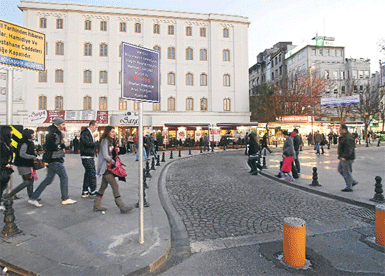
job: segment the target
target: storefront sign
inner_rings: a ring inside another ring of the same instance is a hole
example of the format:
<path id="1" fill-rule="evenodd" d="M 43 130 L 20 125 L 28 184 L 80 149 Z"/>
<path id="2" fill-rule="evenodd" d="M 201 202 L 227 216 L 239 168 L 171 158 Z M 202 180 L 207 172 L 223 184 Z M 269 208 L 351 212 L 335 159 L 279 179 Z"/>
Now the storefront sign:
<path id="1" fill-rule="evenodd" d="M 108 124 L 108 111 L 79 110 L 67 110 L 69 111 L 61 110 L 35 110 L 33 111 L 28 111 L 28 123 L 34 123 L 38 124 L 43 123 L 51 123 L 54 118 L 60 117 L 68 123 L 87 123 L 93 120 L 100 124 Z"/>
<path id="2" fill-rule="evenodd" d="M 287 122 L 298 123 L 302 122 L 306 123 L 307 122 L 311 122 L 311 116 L 306 116 L 294 115 L 292 116 L 284 116 L 277 118 L 277 121 L 280 122 Z M 314 117 L 313 120 L 314 122 Z"/>
<path id="3" fill-rule="evenodd" d="M 352 105 L 356 105 L 360 103 L 360 95 L 355 95 L 346 97 L 330 98 L 321 98 L 321 106 L 333 106 Z"/>
<path id="4" fill-rule="evenodd" d="M 11 23 L 6 21 L 0 20 L 0 63 L 12 66 L 35 70 L 44 71 L 45 69 L 45 34 L 17 25 Z"/>
<path id="5" fill-rule="evenodd" d="M 159 66 L 159 52 L 154 50 L 123 42 L 121 46 L 122 52 L 121 71 L 122 75 L 121 98 L 143 102 L 147 102 L 160 103 Z"/>

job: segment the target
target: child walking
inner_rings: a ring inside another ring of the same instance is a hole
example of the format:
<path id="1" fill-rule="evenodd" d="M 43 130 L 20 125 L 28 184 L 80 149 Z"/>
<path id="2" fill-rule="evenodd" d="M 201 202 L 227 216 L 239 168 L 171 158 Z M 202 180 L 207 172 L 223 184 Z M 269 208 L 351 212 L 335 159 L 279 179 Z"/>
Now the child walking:
<path id="1" fill-rule="evenodd" d="M 285 180 L 285 173 L 287 173 L 289 175 L 290 179 L 289 181 L 294 182 L 292 181 L 296 181 L 295 180 L 291 174 L 292 167 L 292 163 L 294 160 L 293 156 L 287 156 L 284 154 L 283 153 L 284 160 L 283 158 L 283 163 L 280 172 L 281 176 L 280 180 Z"/>

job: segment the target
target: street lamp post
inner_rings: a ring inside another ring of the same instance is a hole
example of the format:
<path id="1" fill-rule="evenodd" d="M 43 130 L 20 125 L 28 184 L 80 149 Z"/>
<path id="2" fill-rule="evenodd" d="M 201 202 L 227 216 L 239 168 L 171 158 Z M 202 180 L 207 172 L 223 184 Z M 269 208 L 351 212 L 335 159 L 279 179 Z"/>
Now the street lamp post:
<path id="1" fill-rule="evenodd" d="M 313 103 L 312 86 L 312 69 L 313 69 L 316 67 L 313 65 L 309 67 L 310 75 L 310 89 L 311 107 L 311 120 L 312 138 L 312 143 L 314 146 L 314 107 Z"/>

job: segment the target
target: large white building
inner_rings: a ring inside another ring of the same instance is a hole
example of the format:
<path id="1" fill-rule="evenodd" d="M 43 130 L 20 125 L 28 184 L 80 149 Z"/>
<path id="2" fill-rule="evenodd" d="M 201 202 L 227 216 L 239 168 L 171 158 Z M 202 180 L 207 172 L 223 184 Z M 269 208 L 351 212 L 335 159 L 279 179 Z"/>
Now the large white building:
<path id="1" fill-rule="evenodd" d="M 170 132 L 170 136 L 178 135 L 193 136 L 193 132 L 187 133 L 185 128 L 195 131 L 195 127 L 206 129 L 208 125 L 232 125 L 232 134 L 238 132 L 237 127 L 250 122 L 248 87 L 248 18 L 240 16 L 169 11 L 42 2 L 22 1 L 19 6 L 23 13 L 24 26 L 46 34 L 46 72 L 22 71 L 22 108 L 14 109 L 15 118 L 20 118 L 18 123 L 28 125 L 27 114 L 29 110 L 107 110 L 110 118 L 109 124 L 125 126 L 123 118 L 128 112 L 138 110 L 138 104 L 131 101 L 126 102 L 120 99 L 121 90 L 120 77 L 121 64 L 120 49 L 121 41 L 160 51 L 160 60 L 161 104 L 143 103 L 144 124 L 149 130 L 167 127 L 175 132 Z M 84 125 L 67 123 L 68 129 L 77 132 Z"/>

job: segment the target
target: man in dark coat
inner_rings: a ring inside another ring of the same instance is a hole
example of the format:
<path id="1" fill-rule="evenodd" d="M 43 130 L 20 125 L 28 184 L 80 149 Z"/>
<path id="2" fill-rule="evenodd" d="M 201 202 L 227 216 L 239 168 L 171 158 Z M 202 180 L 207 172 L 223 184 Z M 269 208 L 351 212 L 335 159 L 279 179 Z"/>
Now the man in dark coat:
<path id="1" fill-rule="evenodd" d="M 346 192 L 351 192 L 354 190 L 351 188 L 359 183 L 352 177 L 352 165 L 354 161 L 355 157 L 355 144 L 353 136 L 349 133 L 346 125 L 342 124 L 339 130 L 341 134 L 340 140 L 338 146 L 338 158 L 340 161 L 338 167 L 338 171 L 343 177 L 347 186 L 341 191 Z"/>
<path id="2" fill-rule="evenodd" d="M 94 158 L 96 154 L 96 148 L 97 144 L 94 137 L 94 133 L 98 128 L 98 124 L 93 120 L 89 122 L 89 127 L 85 129 L 81 132 L 80 139 L 80 152 L 82 163 L 85 169 L 84 179 L 83 180 L 82 197 L 95 196 L 97 184 L 96 178 L 96 174 L 95 163 Z"/>

